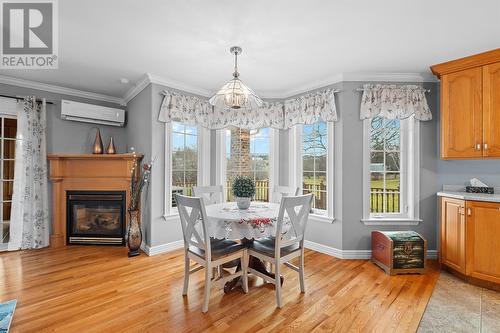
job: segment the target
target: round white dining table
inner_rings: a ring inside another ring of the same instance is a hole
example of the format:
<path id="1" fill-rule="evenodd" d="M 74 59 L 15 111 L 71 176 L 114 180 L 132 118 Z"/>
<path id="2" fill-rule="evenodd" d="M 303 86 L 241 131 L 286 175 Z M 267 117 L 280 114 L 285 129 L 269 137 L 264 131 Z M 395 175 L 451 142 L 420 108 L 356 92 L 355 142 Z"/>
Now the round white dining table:
<path id="1" fill-rule="evenodd" d="M 280 205 L 275 203 L 257 202 L 252 202 L 250 208 L 245 210 L 238 209 L 236 202 L 226 202 L 218 204 L 206 205 L 206 211 L 208 220 L 207 227 L 209 236 L 218 239 L 255 239 L 272 236 L 276 236 L 276 226 Z M 289 228 L 289 224 L 285 218 L 282 233 L 286 233 Z"/>

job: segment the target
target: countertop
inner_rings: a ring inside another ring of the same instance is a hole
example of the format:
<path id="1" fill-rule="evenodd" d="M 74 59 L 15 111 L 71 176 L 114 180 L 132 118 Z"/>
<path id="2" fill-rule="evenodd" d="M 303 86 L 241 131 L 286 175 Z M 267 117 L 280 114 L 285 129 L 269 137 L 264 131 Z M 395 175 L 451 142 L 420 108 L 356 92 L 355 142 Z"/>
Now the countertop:
<path id="1" fill-rule="evenodd" d="M 485 194 L 473 193 L 469 193 L 462 191 L 452 191 L 444 190 L 437 193 L 437 195 L 441 197 L 447 197 L 464 200 L 473 201 L 493 202 L 497 202 L 500 203 L 500 194 Z"/>

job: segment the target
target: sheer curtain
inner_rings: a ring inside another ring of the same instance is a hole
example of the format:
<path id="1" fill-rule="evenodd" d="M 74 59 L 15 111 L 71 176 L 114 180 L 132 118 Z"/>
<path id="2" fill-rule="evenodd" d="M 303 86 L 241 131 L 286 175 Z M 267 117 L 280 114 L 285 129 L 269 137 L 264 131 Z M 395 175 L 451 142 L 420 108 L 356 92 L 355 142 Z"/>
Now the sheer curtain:
<path id="1" fill-rule="evenodd" d="M 17 135 L 15 157 L 14 186 L 10 224 L 10 239 L 7 250 L 34 249 L 49 246 L 49 225 L 47 179 L 46 144 L 45 130 L 46 126 L 46 104 L 44 99 L 40 104 L 33 95 L 25 98 L 23 108 L 18 112 L 17 129 Z"/>

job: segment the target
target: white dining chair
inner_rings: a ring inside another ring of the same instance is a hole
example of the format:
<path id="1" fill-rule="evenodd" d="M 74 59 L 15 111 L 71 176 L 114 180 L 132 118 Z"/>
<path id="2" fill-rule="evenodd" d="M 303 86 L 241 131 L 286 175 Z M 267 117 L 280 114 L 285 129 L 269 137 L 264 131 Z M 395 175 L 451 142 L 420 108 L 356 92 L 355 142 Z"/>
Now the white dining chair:
<path id="1" fill-rule="evenodd" d="M 207 217 L 204 203 L 201 198 L 184 196 L 176 193 L 175 197 L 180 217 L 184 241 L 185 260 L 184 275 L 183 296 L 187 295 L 189 280 L 189 275 L 205 267 L 205 282 L 204 299 L 202 308 L 202 312 L 207 312 L 211 288 L 212 284 L 224 285 L 228 281 L 241 276 L 243 281 L 243 289 L 246 294 L 248 291 L 248 283 L 247 274 L 248 260 L 247 251 L 244 245 L 230 240 L 220 240 L 214 243 L 209 236 L 207 225 Z M 213 280 L 213 268 L 240 258 L 242 269 L 233 274 Z M 190 271 L 190 259 L 200 265 Z"/>
<path id="2" fill-rule="evenodd" d="M 213 186 L 197 186 L 193 187 L 194 196 L 203 198 L 205 205 L 210 205 L 214 204 L 221 203 L 224 201 L 223 189 L 223 185 L 217 185 Z"/>
<path id="3" fill-rule="evenodd" d="M 276 228 L 276 236 L 254 240 L 252 244 L 248 247 L 248 255 L 273 264 L 275 277 L 274 279 L 251 268 L 248 268 L 248 272 L 254 274 L 275 285 L 277 306 L 282 307 L 281 293 L 280 266 L 284 264 L 299 273 L 300 287 L 302 293 L 305 293 L 304 270 L 304 236 L 312 204 L 313 194 L 305 194 L 307 195 L 283 197 L 281 203 Z M 290 228 L 284 233 L 283 225 L 287 218 L 290 223 Z M 290 260 L 299 257 L 299 265 L 296 266 L 290 263 Z"/>
<path id="4" fill-rule="evenodd" d="M 275 185 L 273 189 L 272 202 L 276 203 L 280 203 L 282 197 L 289 196 L 298 196 L 300 192 L 300 188 L 296 187 L 297 188 L 286 186 L 281 186 Z"/>

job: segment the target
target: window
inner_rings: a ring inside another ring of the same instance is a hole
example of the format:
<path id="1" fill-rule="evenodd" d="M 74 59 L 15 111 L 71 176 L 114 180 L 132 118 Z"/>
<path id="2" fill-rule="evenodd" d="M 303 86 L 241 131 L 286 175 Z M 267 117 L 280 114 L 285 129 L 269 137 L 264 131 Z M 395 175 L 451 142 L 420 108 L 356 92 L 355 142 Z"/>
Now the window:
<path id="1" fill-rule="evenodd" d="M 326 213 L 327 207 L 327 137 L 328 135 L 326 122 L 318 122 L 313 125 L 302 125 L 302 190 L 303 194 L 314 193 L 313 209 L 317 212 L 322 214 Z"/>
<path id="2" fill-rule="evenodd" d="M 255 200 L 269 202 L 270 174 L 271 129 L 267 128 L 251 130 L 242 129 L 234 127 L 225 130 L 226 170 L 226 197 L 228 201 L 233 200 L 231 187 L 234 176 L 239 175 L 247 175 L 253 178 L 255 183 L 256 189 Z"/>
<path id="3" fill-rule="evenodd" d="M 372 214 L 380 213 L 397 214 L 401 213 L 401 121 L 396 119 L 392 120 L 377 117 L 371 120 L 370 137 L 370 211 Z"/>
<path id="4" fill-rule="evenodd" d="M 172 139 L 171 168 L 171 181 L 172 207 L 176 206 L 174 197 L 174 193 L 177 193 L 189 196 L 193 196 L 193 187 L 197 185 L 198 177 L 198 131 L 196 127 L 184 125 L 184 124 L 176 122 L 172 122 Z"/>
<path id="5" fill-rule="evenodd" d="M 418 152 L 418 124 L 413 117 L 402 120 L 377 117 L 365 121 L 365 133 L 364 198 L 364 220 L 385 218 L 390 219 L 418 219 L 418 196 L 418 163 L 419 159 Z"/>
<path id="6" fill-rule="evenodd" d="M 0 187 L 0 231 L 1 243 L 8 243 L 9 239 L 10 220 L 12 201 L 14 170 L 15 149 L 17 126 L 17 121 L 14 117 L 5 115 L 0 115 Z"/>
<path id="7" fill-rule="evenodd" d="M 333 123 L 328 123 L 319 121 L 313 124 L 297 125 L 292 128 L 289 133 L 290 136 L 289 185 L 293 187 L 299 187 L 304 194 L 310 193 L 314 193 L 313 208 L 313 214 L 324 216 L 325 218 L 316 217 L 319 220 L 324 220 L 330 222 L 333 217 L 334 198 L 333 193 L 333 157 L 334 153 L 333 136 Z"/>

